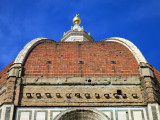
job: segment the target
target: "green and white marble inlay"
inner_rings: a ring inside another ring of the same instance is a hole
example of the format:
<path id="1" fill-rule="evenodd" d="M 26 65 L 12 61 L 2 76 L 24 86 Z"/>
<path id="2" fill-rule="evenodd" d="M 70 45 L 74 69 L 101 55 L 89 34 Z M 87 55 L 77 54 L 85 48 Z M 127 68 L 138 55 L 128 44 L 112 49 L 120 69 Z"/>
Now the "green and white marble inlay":
<path id="1" fill-rule="evenodd" d="M 34 116 L 34 120 L 48 120 L 48 110 L 37 110 L 36 112 L 35 110 Z"/>
<path id="2" fill-rule="evenodd" d="M 6 107 L 5 118 L 5 120 L 10 120 L 10 117 L 11 107 Z"/>
<path id="3" fill-rule="evenodd" d="M 156 106 L 151 106 L 153 118 L 153 120 L 158 120 L 157 111 L 156 110 Z"/>
<path id="4" fill-rule="evenodd" d="M 144 114 L 143 110 L 131 110 L 131 116 L 132 120 L 145 120 L 144 115 Z"/>
<path id="5" fill-rule="evenodd" d="M 129 120 L 128 110 L 116 110 L 115 112 L 116 116 L 116 120 Z"/>
<path id="6" fill-rule="evenodd" d="M 30 110 L 19 110 L 18 113 L 18 120 L 32 120 L 32 111 Z"/>

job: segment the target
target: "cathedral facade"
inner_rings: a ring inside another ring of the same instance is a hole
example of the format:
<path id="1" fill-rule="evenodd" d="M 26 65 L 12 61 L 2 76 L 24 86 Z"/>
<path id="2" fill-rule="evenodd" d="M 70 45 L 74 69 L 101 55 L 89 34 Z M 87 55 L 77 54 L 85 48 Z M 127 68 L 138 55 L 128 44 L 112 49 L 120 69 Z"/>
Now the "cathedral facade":
<path id="1" fill-rule="evenodd" d="M 83 27 L 80 27 L 81 21 L 77 14 L 73 20 L 74 26 L 67 32 L 62 37 L 60 42 L 45 38 L 38 38 L 31 41 L 22 49 L 13 62 L 0 71 L 0 120 L 76 120 L 74 119 L 81 120 L 160 120 L 160 111 L 159 107 L 160 101 L 160 72 L 148 63 L 145 58 L 136 46 L 128 40 L 116 37 L 105 39 L 100 41 L 96 41 L 91 37 L 90 33 L 86 32 Z"/>

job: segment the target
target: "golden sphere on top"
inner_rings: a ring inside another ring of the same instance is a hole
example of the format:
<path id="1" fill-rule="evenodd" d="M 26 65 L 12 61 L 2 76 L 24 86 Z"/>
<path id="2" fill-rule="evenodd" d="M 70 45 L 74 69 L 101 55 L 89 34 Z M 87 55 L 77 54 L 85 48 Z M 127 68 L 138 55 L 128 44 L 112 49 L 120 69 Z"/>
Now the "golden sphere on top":
<path id="1" fill-rule="evenodd" d="M 81 23 L 81 19 L 79 17 L 78 18 L 79 14 L 75 14 L 77 15 L 73 18 L 73 23 L 76 24 L 80 24 Z"/>

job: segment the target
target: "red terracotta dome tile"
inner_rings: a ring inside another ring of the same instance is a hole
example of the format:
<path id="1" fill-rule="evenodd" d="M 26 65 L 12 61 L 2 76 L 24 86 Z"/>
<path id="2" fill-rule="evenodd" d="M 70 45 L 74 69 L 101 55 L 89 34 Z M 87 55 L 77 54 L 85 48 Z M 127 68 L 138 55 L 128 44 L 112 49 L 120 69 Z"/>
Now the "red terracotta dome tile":
<path id="1" fill-rule="evenodd" d="M 27 58 L 24 64 L 24 77 L 32 77 L 36 76 L 51 77 L 79 77 L 83 76 L 90 77 L 100 77 L 121 76 L 139 76 L 140 74 L 138 67 L 138 64 L 134 56 L 130 51 L 130 50 L 123 45 L 119 43 L 113 42 L 43 42 L 35 47 L 30 53 Z"/>

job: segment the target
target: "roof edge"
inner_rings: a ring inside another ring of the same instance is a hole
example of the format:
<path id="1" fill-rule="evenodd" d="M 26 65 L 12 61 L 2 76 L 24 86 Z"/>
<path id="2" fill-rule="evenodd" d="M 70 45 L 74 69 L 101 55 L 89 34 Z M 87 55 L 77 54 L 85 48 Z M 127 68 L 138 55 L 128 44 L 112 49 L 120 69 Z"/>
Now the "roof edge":
<path id="1" fill-rule="evenodd" d="M 23 64 L 26 58 L 32 49 L 40 43 L 44 42 L 46 40 L 50 40 L 52 39 L 44 38 L 38 38 L 34 39 L 24 46 L 24 47 L 17 56 L 14 62 L 15 63 Z"/>
<path id="2" fill-rule="evenodd" d="M 143 55 L 137 47 L 130 41 L 126 39 L 118 37 L 111 37 L 113 38 L 108 38 L 101 41 L 112 42 L 110 41 L 115 42 L 116 42 L 121 44 L 128 48 L 132 53 L 135 57 L 138 63 L 144 62 L 142 63 L 148 63 Z"/>

